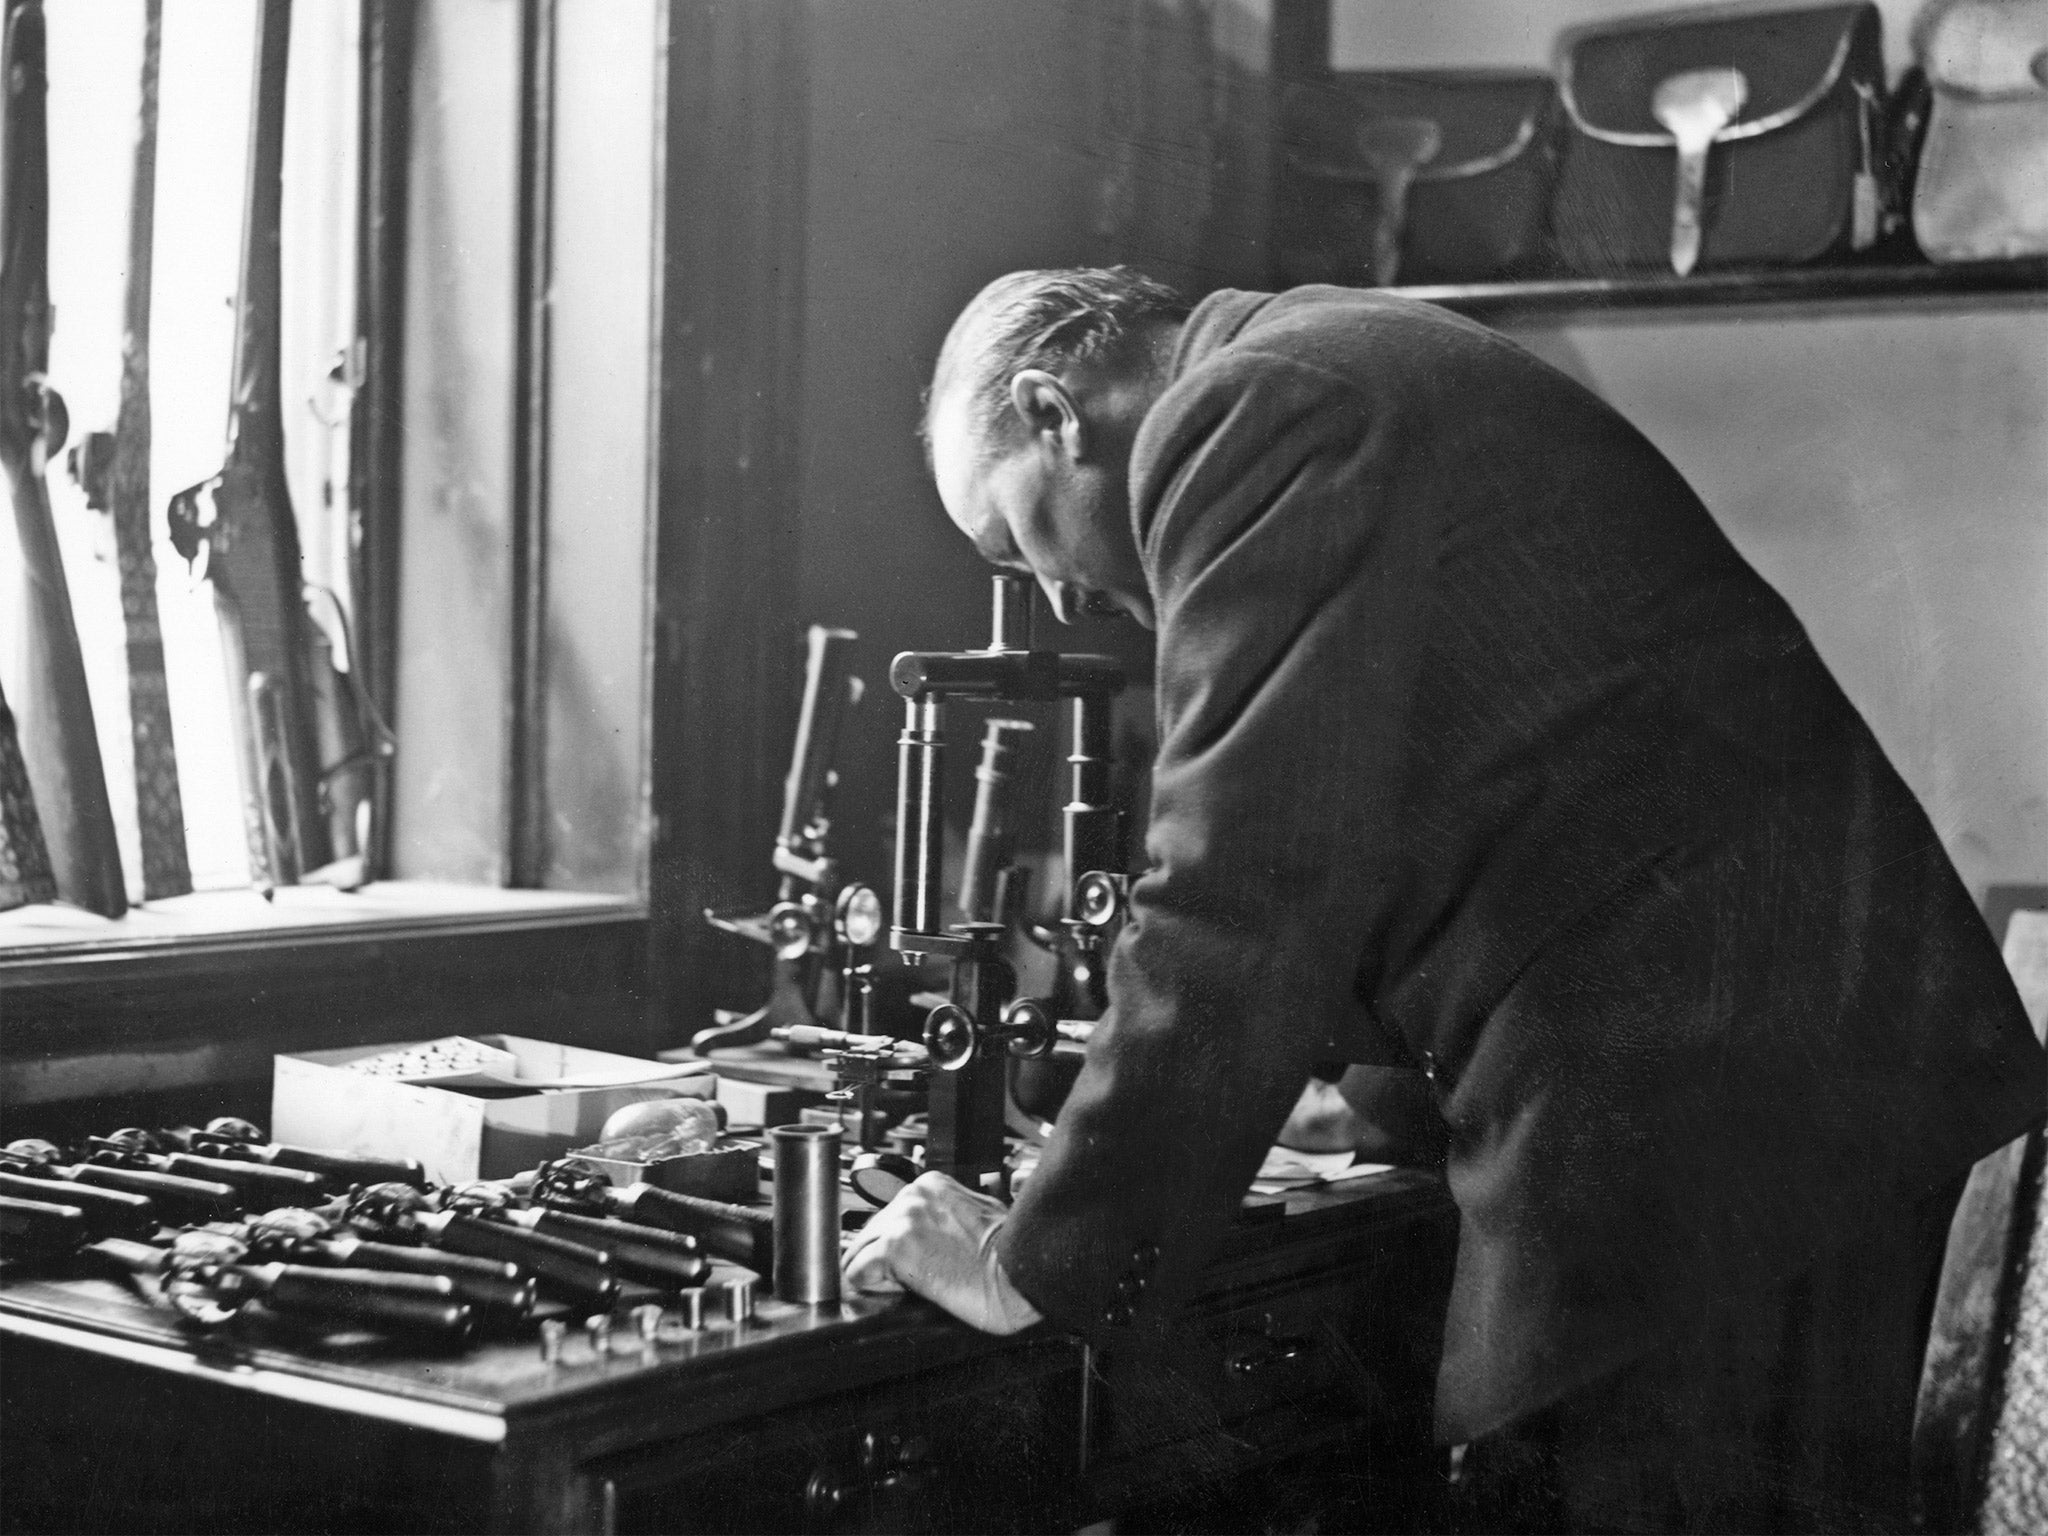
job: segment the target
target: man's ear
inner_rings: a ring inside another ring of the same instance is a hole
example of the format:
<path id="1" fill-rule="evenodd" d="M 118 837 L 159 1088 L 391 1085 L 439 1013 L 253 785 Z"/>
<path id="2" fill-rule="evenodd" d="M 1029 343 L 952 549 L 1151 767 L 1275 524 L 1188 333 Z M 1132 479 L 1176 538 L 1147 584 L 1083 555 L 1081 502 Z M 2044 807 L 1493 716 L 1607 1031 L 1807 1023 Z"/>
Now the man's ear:
<path id="1" fill-rule="evenodd" d="M 1087 428 L 1077 402 L 1063 381 L 1050 372 L 1039 369 L 1023 369 L 1012 377 L 1010 392 L 1013 408 L 1034 441 L 1042 441 L 1051 433 L 1061 451 L 1071 461 L 1080 461 L 1089 447 Z"/>

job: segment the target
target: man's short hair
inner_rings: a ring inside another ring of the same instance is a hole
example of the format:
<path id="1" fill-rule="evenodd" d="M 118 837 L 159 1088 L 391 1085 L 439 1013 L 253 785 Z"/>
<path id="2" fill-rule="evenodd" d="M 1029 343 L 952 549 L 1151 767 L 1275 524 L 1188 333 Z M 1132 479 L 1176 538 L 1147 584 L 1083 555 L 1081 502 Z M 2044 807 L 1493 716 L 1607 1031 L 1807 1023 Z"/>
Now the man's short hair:
<path id="1" fill-rule="evenodd" d="M 947 334 L 925 400 L 921 431 L 929 454 L 933 409 L 957 390 L 966 390 L 968 421 L 979 455 L 1005 440 L 1013 417 L 1009 385 L 1019 371 L 1034 368 L 1057 372 L 1062 365 L 1102 357 L 1151 324 L 1183 321 L 1192 307 L 1177 291 L 1127 266 L 1017 271 L 989 283 L 964 309 Z"/>

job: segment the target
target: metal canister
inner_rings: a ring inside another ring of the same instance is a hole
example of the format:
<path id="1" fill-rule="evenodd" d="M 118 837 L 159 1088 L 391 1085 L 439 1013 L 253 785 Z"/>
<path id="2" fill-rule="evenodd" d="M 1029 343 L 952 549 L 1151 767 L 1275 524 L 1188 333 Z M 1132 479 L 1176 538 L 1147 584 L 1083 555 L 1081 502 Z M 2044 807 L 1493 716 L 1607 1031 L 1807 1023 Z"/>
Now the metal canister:
<path id="1" fill-rule="evenodd" d="M 840 1298 L 840 1128 L 814 1125 L 785 1125 L 769 1131 L 773 1152 L 773 1280 L 775 1295 L 782 1301 L 804 1304 L 835 1302 Z"/>

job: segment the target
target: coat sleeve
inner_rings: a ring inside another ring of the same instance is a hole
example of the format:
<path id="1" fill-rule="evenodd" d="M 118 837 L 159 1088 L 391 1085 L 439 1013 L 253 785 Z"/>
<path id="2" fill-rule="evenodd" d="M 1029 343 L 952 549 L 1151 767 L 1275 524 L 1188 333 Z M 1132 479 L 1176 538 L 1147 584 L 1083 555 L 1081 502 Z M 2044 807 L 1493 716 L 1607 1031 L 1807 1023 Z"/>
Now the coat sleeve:
<path id="1" fill-rule="evenodd" d="M 1370 996 L 1372 958 L 1401 883 L 1390 827 L 1401 770 L 1401 720 L 1415 653 L 1404 641 L 1427 564 L 1401 516 L 1407 438 L 1398 409 L 1378 411 L 1352 383 L 1299 362 L 1231 350 L 1180 379 L 1149 415 L 1133 460 L 1133 508 L 1159 612 L 1159 733 L 1146 873 L 1132 888 L 1131 917 L 1109 963 L 1110 1006 L 1044 1155 L 1003 1231 L 1000 1254 L 1010 1279 L 1060 1327 L 1106 1340 L 1159 1329 L 1191 1289 L 1316 1060 L 1379 1058 L 1359 997 Z"/>

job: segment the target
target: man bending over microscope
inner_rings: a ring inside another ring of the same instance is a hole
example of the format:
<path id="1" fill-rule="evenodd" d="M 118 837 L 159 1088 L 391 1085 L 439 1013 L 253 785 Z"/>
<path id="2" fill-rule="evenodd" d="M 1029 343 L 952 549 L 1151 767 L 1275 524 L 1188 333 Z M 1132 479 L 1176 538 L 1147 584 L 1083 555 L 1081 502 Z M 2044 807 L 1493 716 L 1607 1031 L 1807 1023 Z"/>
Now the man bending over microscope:
<path id="1" fill-rule="evenodd" d="M 1166 1329 L 1319 1060 L 1420 1067 L 1445 1125 L 1461 1234 L 1435 1405 L 1439 1439 L 1462 1444 L 1477 1518 L 1578 1529 L 1904 1529 L 1906 1448 L 1934 1278 L 1961 1183 L 1973 1162 L 2044 1117 L 2044 1061 L 1998 955 L 1926 818 L 1778 595 L 1741 559 L 1672 466 L 1610 407 L 1491 331 L 1432 307 L 1364 291 L 1218 292 L 1193 308 L 1129 270 L 1019 272 L 990 284 L 955 322 L 936 366 L 924 428 L 949 517 L 992 563 L 1035 574 L 1060 618 L 1106 602 L 1157 631 L 1159 735 L 1145 873 L 1109 967 L 1110 1006 L 1036 1173 L 1012 1209 L 928 1173 L 872 1221 L 845 1261 L 854 1287 L 915 1290 L 978 1328 L 1009 1333 L 1041 1319 L 1105 1345 Z"/>

